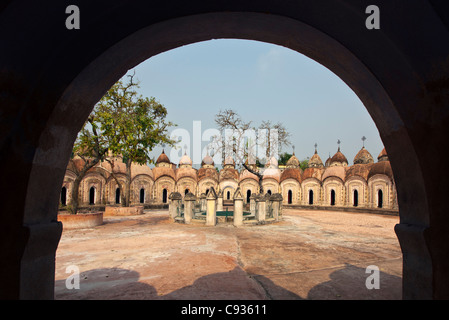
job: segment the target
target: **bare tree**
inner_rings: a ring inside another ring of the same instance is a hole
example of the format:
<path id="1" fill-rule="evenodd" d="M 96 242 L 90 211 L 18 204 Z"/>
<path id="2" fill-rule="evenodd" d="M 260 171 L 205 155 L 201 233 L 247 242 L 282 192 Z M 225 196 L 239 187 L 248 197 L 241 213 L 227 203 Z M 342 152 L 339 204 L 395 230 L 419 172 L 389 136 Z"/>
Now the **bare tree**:
<path id="1" fill-rule="evenodd" d="M 271 158 L 274 154 L 280 154 L 283 147 L 290 146 L 290 142 L 289 140 L 290 134 L 287 130 L 282 123 L 278 122 L 279 123 L 274 124 L 269 120 L 265 121 L 262 121 L 262 123 L 259 127 L 259 129 L 266 130 L 267 137 L 263 140 L 266 144 L 265 148 L 266 152 L 266 157 L 267 159 Z"/>
<path id="2" fill-rule="evenodd" d="M 222 152 L 224 162 L 225 158 L 229 156 L 233 156 L 235 162 L 259 178 L 259 183 L 260 193 L 263 193 L 262 181 L 263 175 L 257 169 L 257 167 L 250 164 L 247 159 L 252 158 L 255 164 L 257 160 L 264 163 L 281 150 L 283 146 L 290 145 L 289 137 L 290 135 L 286 129 L 281 123 L 273 124 L 269 121 L 263 121 L 258 130 L 252 125 L 252 121 L 245 122 L 236 112 L 230 109 L 227 109 L 218 113 L 214 118 L 220 132 L 220 136 L 214 136 L 211 143 L 214 149 Z"/>

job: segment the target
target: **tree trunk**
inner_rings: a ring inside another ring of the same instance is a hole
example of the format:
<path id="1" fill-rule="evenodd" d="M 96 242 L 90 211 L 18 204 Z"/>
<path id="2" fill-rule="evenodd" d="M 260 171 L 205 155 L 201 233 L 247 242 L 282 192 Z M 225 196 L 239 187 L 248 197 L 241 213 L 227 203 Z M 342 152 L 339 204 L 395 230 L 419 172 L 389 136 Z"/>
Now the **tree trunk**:
<path id="1" fill-rule="evenodd" d="M 80 183 L 83 177 L 81 177 L 78 175 L 75 179 L 73 183 L 72 189 L 71 196 L 70 208 L 69 209 L 71 214 L 76 214 L 78 210 L 79 205 L 79 201 L 78 197 L 79 193 L 79 189 Z"/>
<path id="2" fill-rule="evenodd" d="M 244 162 L 243 164 L 244 168 L 248 170 L 250 172 L 255 175 L 259 178 L 259 193 L 261 194 L 265 193 L 264 192 L 262 184 L 263 180 L 263 175 L 262 175 L 258 172 L 253 170 L 247 165 Z"/>
<path id="3" fill-rule="evenodd" d="M 95 159 L 91 161 L 86 161 L 82 170 L 78 172 L 73 184 L 71 196 L 70 208 L 71 214 L 77 214 L 77 213 L 79 206 L 79 187 L 82 180 L 85 176 L 88 170 L 89 170 L 96 165 L 99 161 L 99 159 Z"/>
<path id="4" fill-rule="evenodd" d="M 126 186 L 125 191 L 126 189 L 125 202 L 125 206 L 128 207 L 130 206 L 131 187 L 131 168 L 132 162 L 129 160 L 127 160 L 126 165 L 126 171 L 127 177 Z"/>

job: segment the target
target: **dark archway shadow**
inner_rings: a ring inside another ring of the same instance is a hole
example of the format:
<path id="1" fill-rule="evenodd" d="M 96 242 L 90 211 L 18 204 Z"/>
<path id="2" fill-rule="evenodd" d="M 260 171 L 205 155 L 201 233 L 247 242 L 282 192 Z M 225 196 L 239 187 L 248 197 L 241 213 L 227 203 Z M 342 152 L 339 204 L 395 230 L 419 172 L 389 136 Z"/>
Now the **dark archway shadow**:
<path id="1" fill-rule="evenodd" d="M 204 276 L 197 279 L 192 284 L 166 294 L 159 294 L 153 286 L 139 281 L 140 275 L 137 271 L 117 268 L 94 269 L 80 273 L 80 289 L 66 289 L 66 280 L 59 280 L 55 282 L 55 299 L 60 300 L 259 300 L 270 299 L 269 293 L 264 290 L 265 286 L 283 295 L 298 299 L 302 298 L 285 289 L 276 285 L 266 277 L 264 280 L 264 286 L 259 285 L 260 280 L 255 281 L 253 276 L 248 275 L 241 267 L 236 267 L 228 272 L 216 273 Z"/>
<path id="2" fill-rule="evenodd" d="M 314 300 L 374 300 L 398 300 L 402 299 L 402 278 L 397 276 L 386 273 L 381 270 L 379 272 L 379 289 L 368 289 L 366 285 L 366 280 L 373 273 L 367 273 L 365 268 L 358 267 L 347 263 L 344 268 L 330 273 L 330 280 L 322 283 L 312 288 L 308 294 L 307 299 Z"/>
<path id="3" fill-rule="evenodd" d="M 66 289 L 65 280 L 59 280 L 55 282 L 55 299 L 60 300 L 305 300 L 394 300 L 401 299 L 402 292 L 401 288 L 402 278 L 379 271 L 380 289 L 367 289 L 365 283 L 370 274 L 366 273 L 366 269 L 348 264 L 343 268 L 330 273 L 330 280 L 314 286 L 308 293 L 307 297 L 303 297 L 276 284 L 269 277 L 261 275 L 250 275 L 240 267 L 236 267 L 228 272 L 216 273 L 197 278 L 192 284 L 166 294 L 159 294 L 153 286 L 139 281 L 140 275 L 137 271 L 117 268 L 95 269 L 80 273 L 80 289 Z"/>

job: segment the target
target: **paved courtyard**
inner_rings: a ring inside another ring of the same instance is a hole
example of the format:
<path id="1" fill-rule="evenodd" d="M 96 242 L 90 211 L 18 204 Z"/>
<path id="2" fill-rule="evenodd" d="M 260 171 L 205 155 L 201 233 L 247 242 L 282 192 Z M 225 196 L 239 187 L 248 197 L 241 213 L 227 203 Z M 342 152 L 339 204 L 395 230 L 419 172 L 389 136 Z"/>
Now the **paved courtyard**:
<path id="1" fill-rule="evenodd" d="M 401 299 L 402 256 L 399 244 L 393 229 L 399 218 L 395 216 L 324 211 L 309 211 L 285 209 L 281 223 L 237 228 L 229 224 L 220 224 L 215 227 L 171 223 L 168 219 L 168 211 L 145 211 L 145 215 L 125 217 L 105 217 L 103 225 L 90 229 L 64 230 L 56 253 L 55 299 L 218 299 L 223 300 L 258 299 Z M 80 289 L 66 289 L 66 279 L 72 274 L 65 269 L 72 264 L 80 269 Z M 380 269 L 380 288 L 368 290 L 365 283 L 371 273 L 366 273 L 366 268 L 373 265 Z"/>

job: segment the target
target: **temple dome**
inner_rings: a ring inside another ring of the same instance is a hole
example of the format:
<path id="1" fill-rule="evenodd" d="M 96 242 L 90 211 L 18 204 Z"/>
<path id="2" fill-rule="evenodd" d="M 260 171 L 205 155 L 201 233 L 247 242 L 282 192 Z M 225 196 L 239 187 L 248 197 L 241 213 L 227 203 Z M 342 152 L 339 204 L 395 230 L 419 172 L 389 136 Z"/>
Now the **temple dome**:
<path id="1" fill-rule="evenodd" d="M 302 178 L 301 173 L 302 175 L 302 170 L 299 168 L 295 168 L 291 167 L 286 169 L 282 172 L 280 179 L 280 183 L 281 182 L 287 179 L 292 179 L 296 180 L 301 183 L 302 182 Z"/>
<path id="2" fill-rule="evenodd" d="M 179 166 L 185 165 L 186 166 L 192 166 L 192 161 L 190 157 L 185 153 L 181 158 L 179 164 Z"/>
<path id="3" fill-rule="evenodd" d="M 340 150 L 340 148 L 338 148 L 338 150 L 331 159 L 330 162 L 329 166 L 347 166 L 348 164 L 348 163 L 347 159 Z"/>
<path id="4" fill-rule="evenodd" d="M 219 175 L 219 179 L 222 180 L 227 179 L 231 179 L 237 181 L 239 180 L 239 171 L 232 167 L 231 168 L 229 164 L 224 167 L 226 168 L 221 169 Z"/>
<path id="5" fill-rule="evenodd" d="M 186 177 L 191 178 L 196 181 L 198 178 L 197 174 L 197 170 L 193 168 L 190 166 L 184 166 L 177 169 L 176 170 L 176 180 L 178 181 L 182 178 Z"/>
<path id="6" fill-rule="evenodd" d="M 156 167 L 152 169 L 153 174 L 155 182 L 158 178 L 165 176 L 170 177 L 174 180 L 176 180 L 175 171 L 172 167 L 160 166 L 162 167 Z"/>
<path id="7" fill-rule="evenodd" d="M 375 175 L 379 174 L 380 175 L 385 175 L 389 177 L 389 178 L 393 180 L 393 174 L 391 166 L 389 161 L 387 160 L 383 160 L 385 161 L 380 161 L 376 163 L 372 164 L 368 175 L 368 179 L 369 179 Z"/>
<path id="8" fill-rule="evenodd" d="M 302 180 L 304 181 L 305 179 L 314 178 L 320 181 L 321 181 L 322 175 L 325 169 L 322 167 L 310 167 L 305 169 L 302 175 Z"/>
<path id="9" fill-rule="evenodd" d="M 281 173 L 279 169 L 278 168 L 278 162 L 276 158 L 275 157 L 271 157 L 267 163 L 266 162 L 265 168 L 262 173 L 264 179 L 272 178 L 279 182 Z"/>
<path id="10" fill-rule="evenodd" d="M 371 155 L 365 148 L 366 147 L 362 147 L 362 148 L 357 154 L 354 158 L 353 162 L 355 163 L 353 164 L 364 164 L 373 163 L 374 161 L 373 157 Z"/>
<path id="11" fill-rule="evenodd" d="M 161 154 L 158 158 L 156 162 L 156 164 L 163 163 L 168 163 L 169 165 L 170 161 L 168 157 L 165 153 L 164 150 L 163 150 Z"/>
<path id="12" fill-rule="evenodd" d="M 263 179 L 267 179 L 271 178 L 276 180 L 276 181 L 280 182 L 280 179 L 281 173 L 279 169 L 273 167 L 269 167 L 265 169 L 262 174 L 263 175 Z"/>
<path id="13" fill-rule="evenodd" d="M 154 179 L 154 176 L 152 171 L 150 167 L 147 165 L 146 164 L 142 165 L 136 163 L 132 163 L 131 165 L 132 171 L 131 170 L 133 178 L 136 176 L 141 175 L 147 175 L 152 178 Z"/>
<path id="14" fill-rule="evenodd" d="M 372 163 L 368 163 L 370 164 L 354 164 L 353 166 L 349 167 L 347 171 L 346 172 L 346 176 L 345 181 L 346 181 L 352 177 L 353 177 L 357 176 L 362 178 L 366 181 L 368 180 L 368 176 L 372 165 Z"/>
<path id="15" fill-rule="evenodd" d="M 387 156 L 386 150 L 384 147 L 383 149 L 378 156 L 378 158 L 377 158 L 379 162 L 384 161 L 389 161 L 388 154 Z"/>
<path id="16" fill-rule="evenodd" d="M 214 162 L 212 157 L 208 154 L 203 158 L 201 165 L 203 166 L 207 165 L 210 166 L 214 166 Z"/>
<path id="17" fill-rule="evenodd" d="M 317 153 L 316 149 L 315 152 L 313 156 L 309 159 L 308 166 L 310 168 L 316 168 L 323 167 L 323 163 L 321 159 Z"/>
<path id="18" fill-rule="evenodd" d="M 201 181 L 202 179 L 209 178 L 213 179 L 217 181 L 219 180 L 219 174 L 215 168 L 211 167 L 204 167 L 204 166 L 199 169 L 198 170 L 197 174 L 198 178 L 198 181 Z"/>
<path id="19" fill-rule="evenodd" d="M 294 153 L 293 154 L 287 162 L 286 165 L 287 168 L 298 168 L 300 166 L 300 162 L 298 158 L 296 157 Z"/>
<path id="20" fill-rule="evenodd" d="M 337 177 L 341 179 L 343 183 L 345 182 L 346 174 L 346 167 L 342 166 L 335 165 L 326 168 L 322 176 L 322 181 L 323 181 L 327 178 L 333 177 Z"/>
<path id="21" fill-rule="evenodd" d="M 326 161 L 325 163 L 325 167 L 329 167 L 331 162 L 331 157 L 329 153 L 329 156 Z"/>

